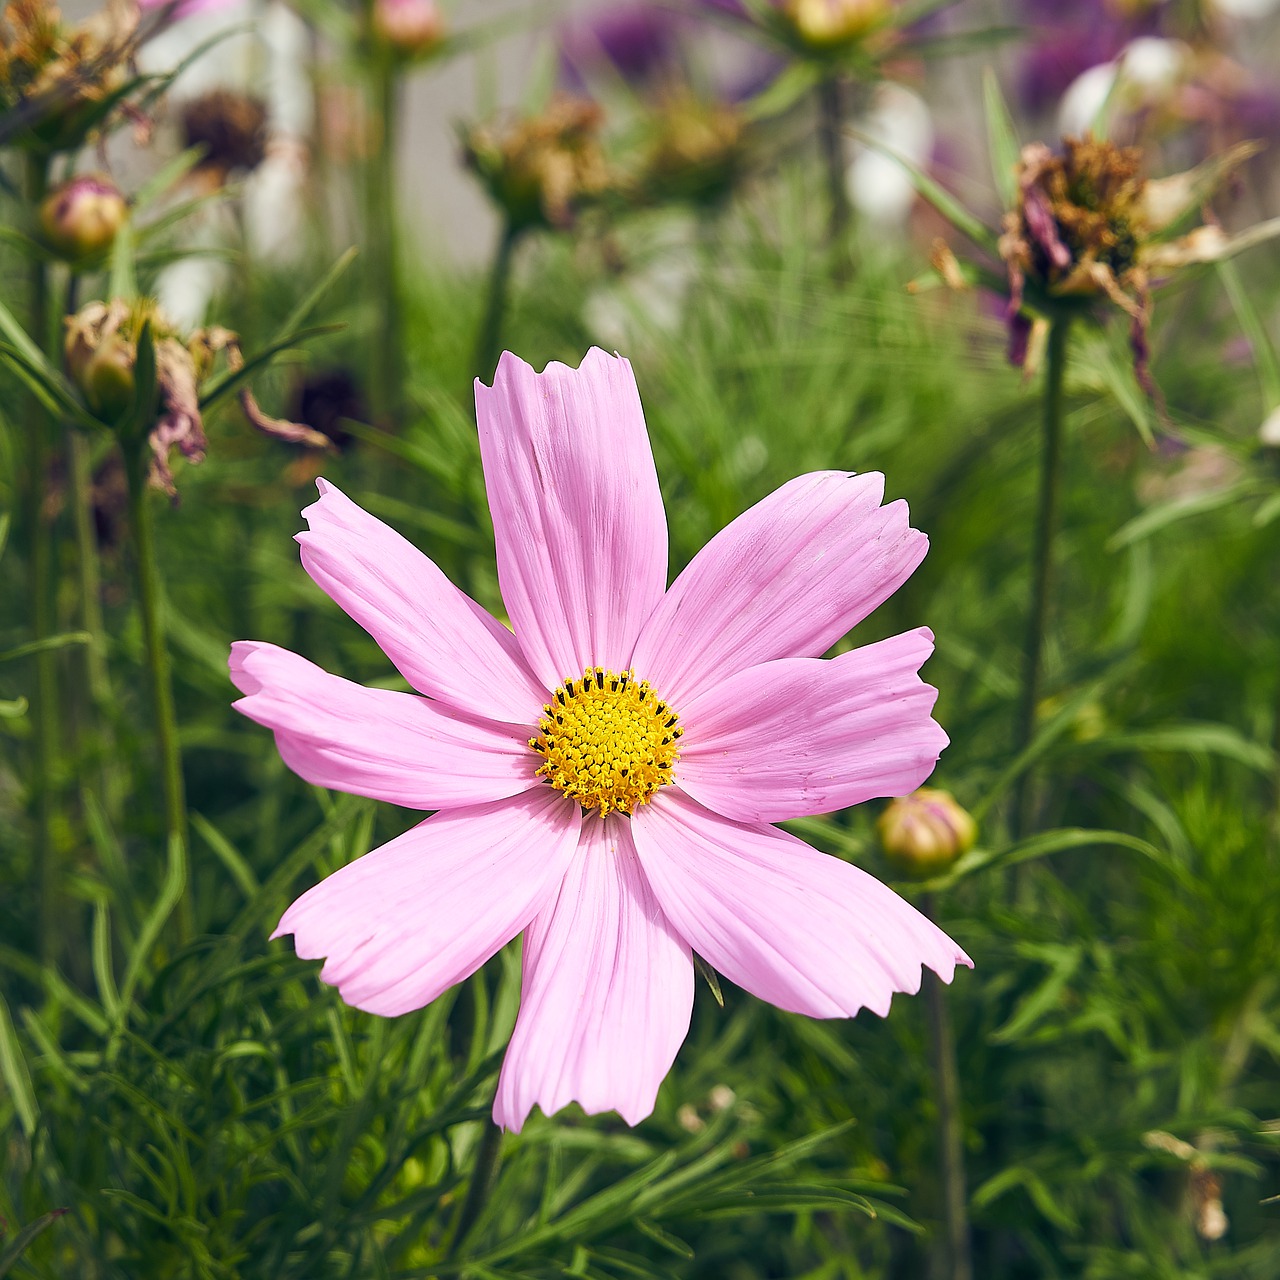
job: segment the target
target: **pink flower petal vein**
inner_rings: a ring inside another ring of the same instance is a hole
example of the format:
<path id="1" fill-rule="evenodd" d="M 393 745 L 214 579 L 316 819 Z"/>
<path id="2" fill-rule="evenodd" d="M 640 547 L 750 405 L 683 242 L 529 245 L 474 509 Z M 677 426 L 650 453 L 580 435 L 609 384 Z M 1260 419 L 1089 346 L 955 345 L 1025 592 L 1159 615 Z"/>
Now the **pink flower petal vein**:
<path id="1" fill-rule="evenodd" d="M 230 664 L 240 712 L 273 731 L 284 762 L 308 782 L 431 812 L 420 824 L 315 885 L 287 910 L 273 936 L 292 934 L 299 957 L 325 960 L 320 976 L 356 1008 L 393 1016 L 424 1006 L 523 933 L 523 1000 L 495 1096 L 494 1121 L 517 1132 L 536 1105 L 548 1115 L 575 1101 L 591 1114 L 615 1109 L 631 1125 L 647 1117 L 691 1022 L 694 952 L 742 988 L 787 1010 L 823 1018 L 887 1012 L 894 992 L 917 992 L 925 966 L 947 981 L 969 957 L 934 924 L 873 877 L 770 824 L 911 791 L 927 779 L 948 739 L 931 715 L 936 692 L 918 676 L 934 639 L 924 627 L 825 660 L 821 655 L 895 591 L 923 559 L 928 540 L 909 525 L 905 502 L 883 503 L 884 477 L 825 471 L 795 478 L 720 531 L 667 588 L 667 521 L 631 364 L 593 348 L 577 370 L 554 362 L 541 373 L 506 352 L 490 387 L 475 385 L 481 452 L 509 630 L 453 585 L 425 555 L 324 480 L 299 540 L 305 570 L 379 645 L 417 693 L 362 688 L 272 644 L 236 642 Z"/>

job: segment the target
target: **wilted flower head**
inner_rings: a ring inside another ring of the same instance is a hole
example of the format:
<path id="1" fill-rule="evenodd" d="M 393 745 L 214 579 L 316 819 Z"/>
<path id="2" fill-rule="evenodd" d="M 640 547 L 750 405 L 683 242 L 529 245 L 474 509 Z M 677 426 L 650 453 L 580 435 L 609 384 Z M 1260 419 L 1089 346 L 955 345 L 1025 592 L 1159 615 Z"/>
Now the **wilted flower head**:
<path id="1" fill-rule="evenodd" d="M 973 846 L 978 833 L 974 818 L 957 803 L 950 793 L 942 789 L 921 787 L 909 795 L 892 800 L 878 819 L 877 830 L 887 861 L 900 874 L 909 879 L 927 879 L 944 871 Z"/>
<path id="2" fill-rule="evenodd" d="M 221 328 L 200 329 L 185 341 L 155 302 L 149 299 L 93 301 L 66 320 L 64 351 L 66 367 L 90 409 L 105 425 L 121 430 L 126 424 L 146 437 L 151 450 L 149 483 L 171 496 L 177 495 L 169 458 L 174 447 L 193 465 L 203 461 L 207 447 L 200 406 L 200 386 L 212 371 L 217 354 L 224 353 L 229 367 L 237 370 L 243 363 L 236 334 Z M 327 448 L 328 440 L 302 425 L 274 419 L 263 413 L 247 388 L 239 392 L 242 409 L 253 426 L 271 436 Z M 155 360 L 155 405 L 150 421 L 130 422 L 138 406 L 138 348 L 145 328 L 149 333 Z"/>
<path id="3" fill-rule="evenodd" d="M 436 48 L 444 38 L 446 28 L 444 18 L 435 0 L 374 0 L 369 14 L 370 30 L 374 43 L 398 57 L 407 58 L 418 57 Z"/>
<path id="4" fill-rule="evenodd" d="M 204 151 L 197 167 L 220 183 L 236 172 L 251 172 L 261 164 L 266 154 L 268 130 L 266 104 L 261 98 L 227 89 L 217 89 L 185 101 L 181 109 L 181 129 L 184 147 L 200 147 Z"/>
<path id="5" fill-rule="evenodd" d="M 695 954 L 747 991 L 791 1011 L 824 1018 L 888 1012 L 894 992 L 917 992 L 925 965 L 948 981 L 967 957 L 943 932 L 867 872 L 812 848 L 773 824 L 913 788 L 929 774 L 947 738 L 930 714 L 936 693 L 917 675 L 933 644 L 925 627 L 824 660 L 833 642 L 890 596 L 922 559 L 927 545 L 900 501 L 883 504 L 883 477 L 824 471 L 794 479 L 722 530 L 667 587 L 667 522 L 635 381 L 628 362 L 593 349 L 577 370 L 553 363 L 541 374 L 505 353 L 490 388 L 476 383 L 480 449 L 495 533 L 498 577 L 511 629 L 495 620 L 402 537 L 324 481 L 299 539 L 305 570 L 378 641 L 418 694 L 358 686 L 270 643 L 237 642 L 229 662 L 242 713 L 273 731 L 284 761 L 307 781 L 435 813 L 309 890 L 284 913 L 275 935 L 291 934 L 300 957 L 326 959 L 320 976 L 355 1007 L 391 1017 L 426 1005 L 524 932 L 522 1001 L 493 1106 L 497 1123 L 518 1131 L 535 1105 L 549 1114 L 576 1100 L 590 1113 L 614 1109 L 633 1125 L 647 1116 L 691 1022 Z"/>
<path id="6" fill-rule="evenodd" d="M 1147 368 L 1151 286 L 1178 267 L 1217 260 L 1280 233 L 1280 219 L 1264 223 L 1231 237 L 1216 225 L 1199 226 L 1181 235 L 1175 233 L 1188 217 L 1201 208 L 1236 166 L 1256 150 L 1254 144 L 1242 144 L 1194 169 L 1156 181 L 1143 178 L 1141 149 L 1086 138 L 1066 138 L 1060 153 L 1039 142 L 1023 148 L 1017 169 L 1016 204 L 1005 216 L 998 248 L 1009 275 L 1010 356 L 1020 364 L 1032 320 L 1023 308 L 1025 303 L 1035 317 L 1110 302 L 1130 317 L 1135 372 L 1147 392 L 1155 392 Z"/>
<path id="7" fill-rule="evenodd" d="M 734 105 L 702 98 L 686 87 L 665 94 L 646 121 L 649 136 L 634 189 L 638 201 L 682 200 L 698 204 L 714 204 L 728 195 L 741 174 L 746 158 L 746 123 L 743 113 Z"/>
<path id="8" fill-rule="evenodd" d="M 1123 148 L 1086 138 L 1066 138 L 1061 154 L 1038 142 L 1023 149 L 1018 171 L 1018 207 L 1006 214 L 1000 250 L 1013 276 L 1033 279 L 1051 292 L 1066 294 L 1119 292 L 1137 267 L 1139 242 L 1144 233 L 1142 154 L 1138 148 Z"/>
<path id="9" fill-rule="evenodd" d="M 76 259 L 108 249 L 128 215 L 128 204 L 116 184 L 102 174 L 80 174 L 61 184 L 48 195 L 40 207 L 38 217 L 43 238 L 50 247 L 66 258 Z"/>
<path id="10" fill-rule="evenodd" d="M 601 108 L 594 102 L 557 95 L 540 114 L 497 125 L 474 126 L 462 138 L 466 163 L 477 173 L 504 214 L 510 227 L 517 231 L 540 225 L 561 228 L 570 226 L 578 209 L 600 196 L 608 187 L 609 175 L 598 135 L 604 118 Z"/>
<path id="11" fill-rule="evenodd" d="M 135 49 L 139 12 L 134 0 L 109 0 L 105 8 L 78 25 L 65 23 L 57 6 L 44 0 L 9 0 L 0 19 L 0 119 L 10 126 L 0 139 L 51 151 L 77 148 L 101 115 L 100 107 L 125 80 L 127 62 Z"/>

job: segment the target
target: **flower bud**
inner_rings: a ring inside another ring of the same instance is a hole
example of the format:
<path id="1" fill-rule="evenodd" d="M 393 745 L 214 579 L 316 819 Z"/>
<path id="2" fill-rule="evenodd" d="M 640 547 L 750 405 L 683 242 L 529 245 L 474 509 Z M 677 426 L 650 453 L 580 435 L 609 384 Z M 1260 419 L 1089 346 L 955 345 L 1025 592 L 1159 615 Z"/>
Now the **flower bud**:
<path id="1" fill-rule="evenodd" d="M 134 371 L 136 356 L 133 344 L 117 336 L 112 336 L 87 361 L 80 384 L 90 408 L 101 418 L 111 420 L 121 417 L 131 405 L 136 384 Z"/>
<path id="2" fill-rule="evenodd" d="M 895 871 L 906 878 L 924 880 L 943 872 L 972 847 L 978 834 L 974 818 L 954 800 L 950 793 L 936 788 L 921 788 L 907 796 L 892 800 L 878 820 L 877 830 L 887 859 Z"/>
<path id="3" fill-rule="evenodd" d="M 88 407 L 103 420 L 111 421 L 121 416 L 131 403 L 135 382 L 136 345 L 126 331 L 131 321 L 129 304 L 117 299 L 109 303 L 93 302 L 86 305 L 75 316 L 67 318 L 64 348 L 67 371 L 83 394 Z"/>
<path id="4" fill-rule="evenodd" d="M 129 214 L 125 197 L 110 179 L 98 174 L 82 174 L 74 177 L 53 190 L 39 207 L 39 223 L 45 242 L 64 258 L 77 259 L 108 248 Z"/>
<path id="5" fill-rule="evenodd" d="M 371 29 L 375 41 L 400 56 L 413 57 L 422 55 L 440 43 L 444 36 L 445 24 L 435 0 L 374 0 L 370 17 Z"/>
<path id="6" fill-rule="evenodd" d="M 832 50 L 860 39 L 887 17 L 891 9 L 891 0 L 787 0 L 783 13 L 801 42 L 816 51 Z"/>

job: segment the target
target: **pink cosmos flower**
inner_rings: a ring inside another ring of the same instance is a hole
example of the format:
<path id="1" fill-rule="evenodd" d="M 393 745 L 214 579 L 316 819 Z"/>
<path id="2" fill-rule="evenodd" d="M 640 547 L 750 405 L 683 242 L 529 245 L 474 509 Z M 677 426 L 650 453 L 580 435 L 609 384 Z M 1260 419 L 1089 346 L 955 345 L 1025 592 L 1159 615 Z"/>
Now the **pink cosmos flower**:
<path id="1" fill-rule="evenodd" d="M 310 782 L 436 813 L 313 887 L 287 910 L 273 936 L 292 934 L 300 957 L 326 959 L 319 976 L 358 1009 L 392 1016 L 425 1006 L 524 931 L 522 1002 L 495 1096 L 494 1120 L 516 1132 L 536 1104 L 548 1115 L 576 1100 L 589 1114 L 614 1109 L 633 1125 L 648 1115 L 689 1025 L 695 985 L 691 951 L 744 989 L 787 1010 L 821 1018 L 888 1012 L 893 992 L 917 992 L 924 964 L 948 981 L 968 958 L 945 934 L 875 878 L 770 824 L 911 791 L 927 778 L 947 737 L 929 715 L 937 693 L 917 675 L 933 644 L 925 627 L 825 660 L 818 657 L 904 582 L 927 550 L 902 501 L 881 505 L 884 477 L 823 471 L 792 480 L 718 533 L 668 589 L 666 516 L 631 365 L 593 348 L 577 370 L 553 363 L 541 374 L 507 352 L 490 387 L 475 385 L 480 444 L 510 631 L 454 586 L 426 556 L 323 480 L 299 540 L 304 568 L 375 639 L 418 694 L 362 688 L 272 644 L 237 642 L 230 661 L 242 713 L 273 731 L 285 763 Z"/>

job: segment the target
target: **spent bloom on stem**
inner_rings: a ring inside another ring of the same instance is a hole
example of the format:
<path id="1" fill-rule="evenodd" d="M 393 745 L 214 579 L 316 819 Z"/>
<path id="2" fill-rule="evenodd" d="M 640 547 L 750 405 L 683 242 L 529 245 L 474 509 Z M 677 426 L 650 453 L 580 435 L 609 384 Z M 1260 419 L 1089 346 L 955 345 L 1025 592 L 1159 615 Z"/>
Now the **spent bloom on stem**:
<path id="1" fill-rule="evenodd" d="M 249 173 L 257 169 L 266 157 L 268 140 L 268 115 L 266 102 L 259 97 L 220 87 L 183 102 L 180 113 L 183 146 L 201 148 L 198 170 L 212 177 L 220 186 L 234 173 Z"/>
<path id="2" fill-rule="evenodd" d="M 688 1029 L 694 992 L 693 952 L 746 990 L 785 1009 L 824 1018 L 888 1011 L 894 991 L 916 992 L 924 964 L 948 980 L 967 956 L 934 925 L 870 875 L 787 834 L 772 824 L 911 790 L 929 774 L 947 738 L 930 716 L 936 694 L 917 675 L 933 644 L 925 627 L 825 660 L 818 657 L 904 583 L 927 550 L 900 500 L 882 506 L 883 477 L 823 471 L 792 480 L 720 532 L 667 588 L 667 526 L 637 388 L 628 362 L 593 349 L 577 370 L 553 363 L 541 374 L 505 353 L 491 387 L 476 385 L 481 452 L 496 541 L 499 584 L 513 631 L 498 623 L 401 537 L 324 481 L 298 540 L 309 575 L 376 639 L 418 694 L 362 688 L 269 643 L 237 642 L 230 663 L 242 713 L 274 731 L 284 761 L 308 781 L 436 813 L 304 893 L 277 925 L 304 958 L 326 958 L 320 976 L 356 1008 L 392 1016 L 425 1006 L 524 931 L 522 1002 L 495 1096 L 495 1121 L 517 1131 L 536 1104 L 549 1114 L 575 1100 L 591 1113 L 615 1109 L 631 1124 L 645 1117 Z"/>
<path id="3" fill-rule="evenodd" d="M 201 386 L 213 371 L 216 358 L 221 353 L 232 372 L 244 366 L 237 334 L 219 327 L 202 328 L 185 339 L 152 299 L 116 299 L 90 302 L 65 320 L 64 355 L 66 367 L 91 412 L 110 428 L 145 431 L 150 452 L 149 483 L 174 498 L 176 491 L 170 459 L 174 447 L 193 465 L 203 461 L 207 448 L 200 402 Z M 320 448 L 329 447 L 327 438 L 307 426 L 271 418 L 261 410 L 248 387 L 240 389 L 239 398 L 244 415 L 256 429 L 272 437 Z M 148 421 L 133 423 L 138 403 L 137 371 L 144 330 L 148 332 L 154 353 L 154 408 Z"/>
<path id="4" fill-rule="evenodd" d="M 112 106 L 113 97 L 128 82 L 128 61 L 136 49 L 139 12 L 132 0 L 109 0 L 102 10 L 76 25 L 65 22 L 57 6 L 45 0 L 10 0 L 0 15 L 0 145 L 13 141 L 39 151 L 76 150 Z"/>
<path id="5" fill-rule="evenodd" d="M 610 180 L 599 138 L 604 113 L 595 102 L 558 94 L 540 114 L 495 125 L 474 126 L 463 133 L 463 150 L 466 163 L 479 176 L 514 231 L 539 226 L 565 228 L 571 225 L 578 209 L 604 193 Z"/>

